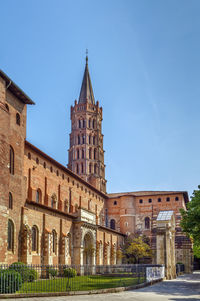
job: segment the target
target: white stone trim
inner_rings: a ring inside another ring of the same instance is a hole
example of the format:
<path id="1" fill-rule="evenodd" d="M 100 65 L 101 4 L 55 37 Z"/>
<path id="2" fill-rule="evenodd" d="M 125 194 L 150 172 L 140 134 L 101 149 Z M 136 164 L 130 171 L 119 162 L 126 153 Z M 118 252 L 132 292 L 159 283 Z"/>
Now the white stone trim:
<path id="1" fill-rule="evenodd" d="M 120 217 L 135 217 L 137 215 L 135 214 L 123 214 L 125 215 L 120 215 Z"/>

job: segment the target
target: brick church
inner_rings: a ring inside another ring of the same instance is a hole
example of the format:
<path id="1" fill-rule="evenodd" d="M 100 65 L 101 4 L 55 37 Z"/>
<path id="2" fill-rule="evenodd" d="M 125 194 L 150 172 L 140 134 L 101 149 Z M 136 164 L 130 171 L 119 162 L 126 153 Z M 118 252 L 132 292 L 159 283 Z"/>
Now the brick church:
<path id="1" fill-rule="evenodd" d="M 0 264 L 21 261 L 28 264 L 80 264 L 107 265 L 120 263 L 121 259 L 117 255 L 120 248 L 124 242 L 124 238 L 131 233 L 144 234 L 150 238 L 151 246 L 155 255 L 156 251 L 156 218 L 161 210 L 173 210 L 176 222 L 175 243 L 176 261 L 185 263 L 188 268 L 191 263 L 191 244 L 181 231 L 180 224 L 181 216 L 179 212 L 179 208 L 186 208 L 186 203 L 189 201 L 187 191 L 143 191 L 107 194 L 106 186 L 103 141 L 103 137 L 101 128 L 103 116 L 99 102 L 95 100 L 88 68 L 88 60 L 86 56 L 86 63 L 79 98 L 71 108 L 71 128 L 68 167 L 64 166 L 30 143 L 26 139 L 26 119 L 27 105 L 34 105 L 34 103 L 4 72 L 0 70 Z M 155 264 L 155 256 L 152 259 Z"/>

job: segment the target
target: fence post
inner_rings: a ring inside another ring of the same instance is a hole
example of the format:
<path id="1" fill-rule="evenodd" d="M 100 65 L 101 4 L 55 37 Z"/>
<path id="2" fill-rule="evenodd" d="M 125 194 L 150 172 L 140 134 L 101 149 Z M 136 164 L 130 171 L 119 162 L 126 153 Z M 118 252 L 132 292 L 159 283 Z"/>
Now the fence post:
<path id="1" fill-rule="evenodd" d="M 148 267 L 144 266 L 144 274 L 145 282 L 147 282 L 147 268 Z"/>
<path id="2" fill-rule="evenodd" d="M 140 283 L 140 279 L 139 276 L 140 278 L 139 271 L 139 267 L 137 263 L 136 266 L 136 274 L 138 279 L 137 283 L 138 281 L 138 285 Z"/>

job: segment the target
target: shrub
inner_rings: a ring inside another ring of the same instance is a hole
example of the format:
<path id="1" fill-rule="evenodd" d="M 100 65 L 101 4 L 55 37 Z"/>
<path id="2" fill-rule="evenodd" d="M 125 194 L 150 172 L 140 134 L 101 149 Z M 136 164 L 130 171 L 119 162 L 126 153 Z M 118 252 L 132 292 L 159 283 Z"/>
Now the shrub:
<path id="1" fill-rule="evenodd" d="M 56 277 L 58 272 L 57 270 L 53 268 L 49 268 L 49 273 L 52 277 Z"/>
<path id="2" fill-rule="evenodd" d="M 71 278 L 76 276 L 77 274 L 76 270 L 72 268 L 67 268 L 63 270 L 63 273 L 65 277 L 67 277 Z"/>
<path id="3" fill-rule="evenodd" d="M 20 289 L 22 284 L 22 279 L 20 273 L 19 273 L 14 270 L 10 270 L 6 269 L 8 270 L 0 270 L 0 294 L 3 294 L 14 293 Z"/>
<path id="4" fill-rule="evenodd" d="M 36 270 L 29 268 L 28 268 L 25 275 L 26 275 L 26 279 L 28 280 L 24 280 L 28 282 L 33 282 L 33 281 L 38 279 L 38 274 Z"/>
<path id="5" fill-rule="evenodd" d="M 19 272 L 22 278 L 22 282 L 32 282 L 38 278 L 38 272 L 33 269 L 32 269 L 25 264 L 21 262 L 15 262 L 11 264 L 9 268 L 10 270 L 14 271 Z"/>

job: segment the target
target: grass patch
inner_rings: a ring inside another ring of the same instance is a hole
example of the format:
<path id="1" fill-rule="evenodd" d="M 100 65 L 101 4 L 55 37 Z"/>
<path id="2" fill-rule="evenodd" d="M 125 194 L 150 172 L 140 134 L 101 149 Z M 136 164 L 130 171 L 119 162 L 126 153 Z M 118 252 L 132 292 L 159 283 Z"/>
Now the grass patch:
<path id="1" fill-rule="evenodd" d="M 56 292 L 77 291 L 92 290 L 110 288 L 129 286 L 133 285 L 138 283 L 138 278 L 124 277 L 117 277 L 95 276 L 77 276 L 73 278 L 57 278 L 53 279 L 37 280 L 31 283 L 24 283 L 18 293 L 29 293 L 52 292 Z M 140 278 L 140 283 L 144 282 L 144 278 Z"/>

